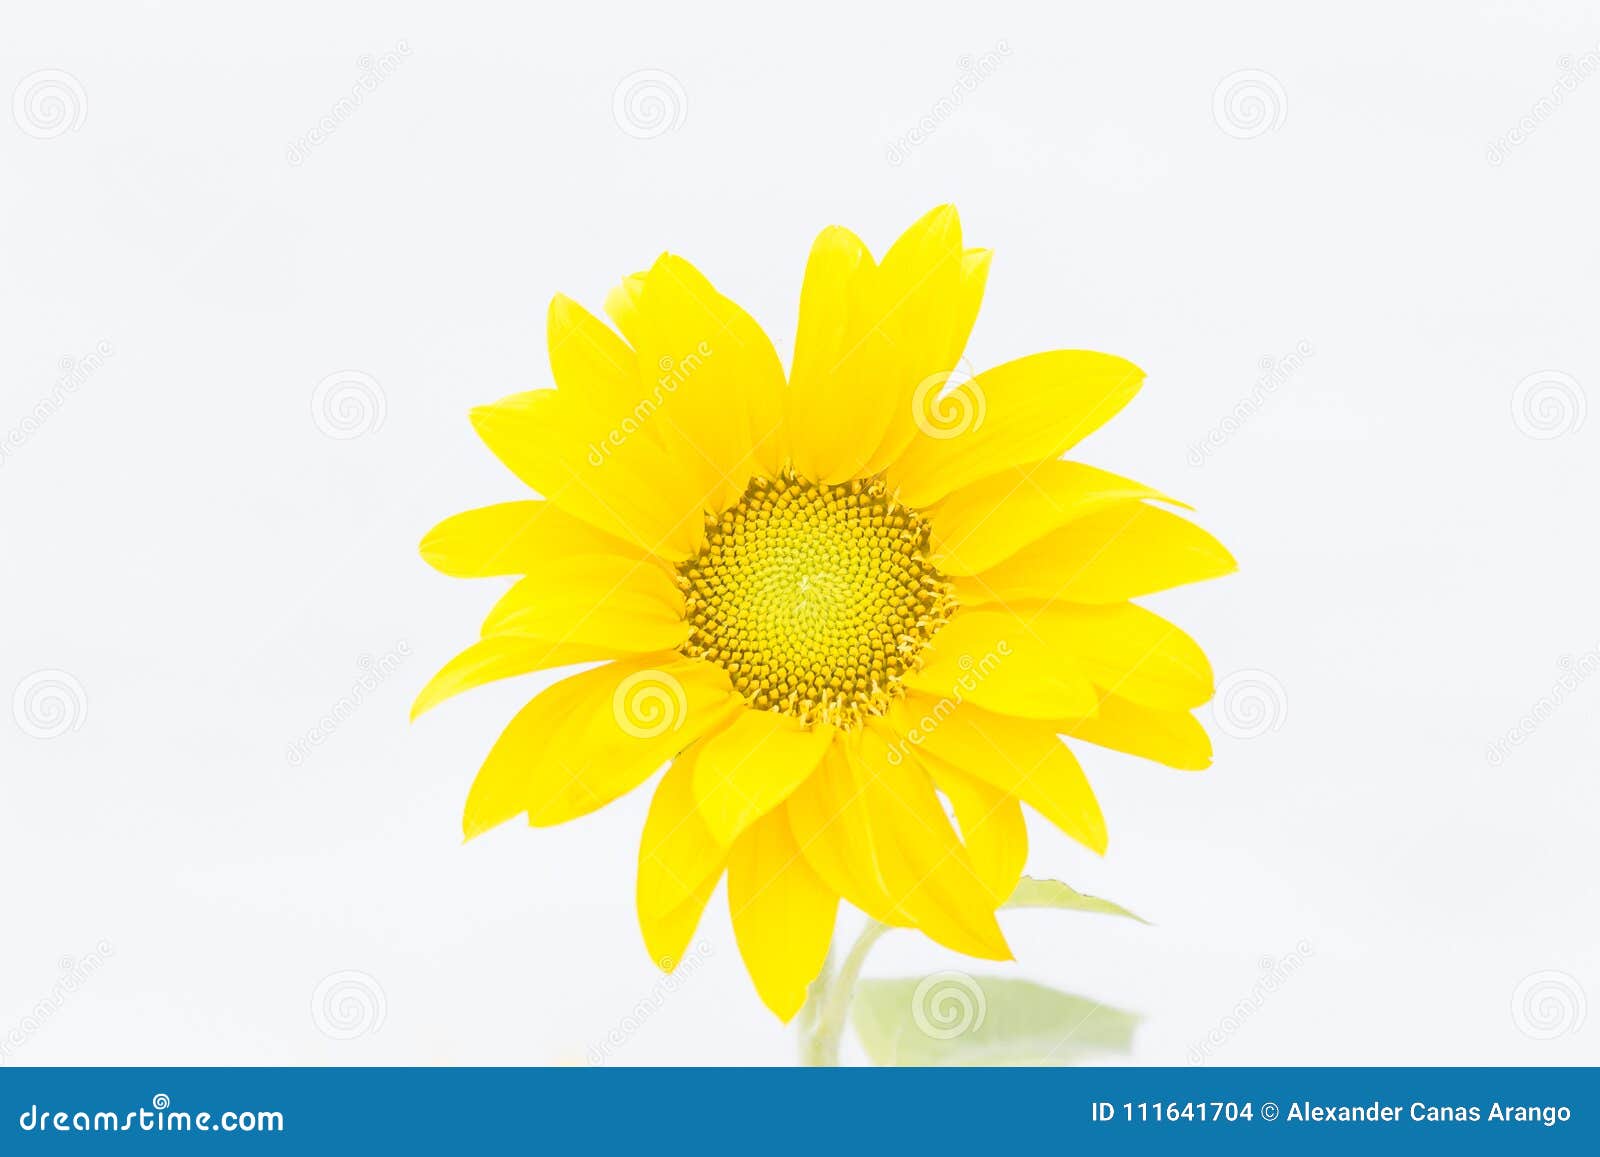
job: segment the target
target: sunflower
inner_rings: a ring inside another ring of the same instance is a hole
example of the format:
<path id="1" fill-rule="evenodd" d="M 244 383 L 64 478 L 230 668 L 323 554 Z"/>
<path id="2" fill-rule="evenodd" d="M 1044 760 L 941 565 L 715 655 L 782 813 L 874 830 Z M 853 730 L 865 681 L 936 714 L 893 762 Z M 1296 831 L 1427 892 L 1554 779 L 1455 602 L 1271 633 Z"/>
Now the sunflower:
<path id="1" fill-rule="evenodd" d="M 444 521 L 422 540 L 422 557 L 452 577 L 521 576 L 491 609 L 479 639 L 446 665 L 417 697 L 414 715 L 476 685 L 544 669 L 598 663 L 548 686 L 514 716 L 482 764 L 464 807 L 468 839 L 520 814 L 537 828 L 579 818 L 634 790 L 660 770 L 638 852 L 637 911 L 646 947 L 664 968 L 680 959 L 724 873 L 737 945 L 763 1002 L 785 1021 L 799 1010 L 829 951 L 840 898 L 887 925 L 913 928 L 954 951 L 997 961 L 1012 957 L 994 913 L 1015 888 L 1028 854 L 1023 804 L 1092 851 L 1104 853 L 1108 833 L 1092 790 L 1064 736 L 1190 770 L 1210 764 L 1210 741 L 1190 712 L 1213 694 L 1209 662 L 1191 638 L 1131 599 L 1233 570 L 1230 554 L 1151 488 L 1060 456 L 1122 409 L 1140 388 L 1143 372 L 1115 355 L 1073 350 L 1033 354 L 971 376 L 954 374 L 979 309 L 992 253 L 964 247 L 956 210 L 943 206 L 922 217 L 878 261 L 852 232 L 831 226 L 816 239 L 804 274 L 792 366 L 787 376 L 764 330 L 684 259 L 669 254 L 619 284 L 604 301 L 613 328 L 562 295 L 548 309 L 548 349 L 555 387 L 516 394 L 471 412 L 478 435 L 515 476 L 543 497 L 472 509 Z"/>

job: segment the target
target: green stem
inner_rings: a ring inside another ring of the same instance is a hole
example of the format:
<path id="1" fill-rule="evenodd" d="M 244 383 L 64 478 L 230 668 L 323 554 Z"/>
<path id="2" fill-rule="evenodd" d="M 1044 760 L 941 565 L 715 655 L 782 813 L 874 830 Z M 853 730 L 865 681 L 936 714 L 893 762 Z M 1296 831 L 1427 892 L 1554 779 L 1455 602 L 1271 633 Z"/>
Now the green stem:
<path id="1" fill-rule="evenodd" d="M 876 941 L 888 930 L 888 926 L 869 919 L 837 971 L 833 971 L 832 952 L 818 977 L 811 985 L 801 1024 L 801 1060 L 803 1065 L 819 1067 L 838 1066 L 841 1043 L 855 986 L 867 956 Z"/>

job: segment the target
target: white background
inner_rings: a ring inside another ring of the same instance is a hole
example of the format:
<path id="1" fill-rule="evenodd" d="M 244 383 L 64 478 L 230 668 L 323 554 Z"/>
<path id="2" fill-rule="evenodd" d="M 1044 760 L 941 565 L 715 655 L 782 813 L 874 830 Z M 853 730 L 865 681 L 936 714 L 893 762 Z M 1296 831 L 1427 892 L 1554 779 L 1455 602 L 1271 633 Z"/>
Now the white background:
<path id="1" fill-rule="evenodd" d="M 1031 868 L 1127 903 L 1157 927 L 1043 912 L 1006 917 L 1021 974 L 1147 1014 L 1133 1060 L 1180 1064 L 1283 956 L 1308 948 L 1301 966 L 1211 1052 L 1211 1063 L 1597 1063 L 1600 950 L 1596 906 L 1600 678 L 1582 681 L 1496 766 L 1485 755 L 1600 639 L 1595 583 L 1600 414 L 1580 421 L 1600 382 L 1596 224 L 1600 75 L 1533 112 L 1600 43 L 1600 17 L 1583 4 L 1277 5 L 863 5 L 795 6 L 570 5 L 469 12 L 463 6 L 279 4 L 253 24 L 200 5 L 7 5 L 0 31 L 0 100 L 42 69 L 69 73 L 67 126 L 0 107 L 0 584 L 0 1036 L 7 1063 L 578 1063 L 659 984 L 631 914 L 634 856 L 647 793 L 557 831 L 507 826 L 463 847 L 458 814 L 477 762 L 540 676 L 483 689 L 408 727 L 407 704 L 433 669 L 470 640 L 500 584 L 445 580 L 416 557 L 420 534 L 453 511 L 520 495 L 465 422 L 468 406 L 548 382 L 542 314 L 557 290 L 597 308 L 608 285 L 672 247 L 763 320 L 787 358 L 807 245 L 824 224 L 848 224 L 879 250 L 932 204 L 956 201 L 970 242 L 997 250 L 970 356 L 977 367 L 1048 347 L 1092 347 L 1128 356 L 1150 373 L 1144 394 L 1079 455 L 1187 499 L 1241 560 L 1239 575 L 1154 600 L 1208 646 L 1219 674 L 1253 672 L 1265 715 L 1205 719 L 1218 747 L 1213 770 L 1187 776 L 1093 749 L 1084 757 L 1113 831 L 1103 862 L 1037 824 Z M 719 897 L 702 925 L 707 962 L 610 1055 L 618 1063 L 788 1063 L 794 1046 L 743 977 Z M 340 439 L 312 411 L 317 383 L 343 369 L 371 375 L 384 399 Z M 378 657 L 405 649 L 400 666 L 297 767 L 285 756 Z M 38 671 L 67 672 L 83 690 L 56 736 L 10 697 Z M 899 933 L 872 958 L 874 974 L 991 970 Z M 1193 449 L 1302 341 L 1314 352 L 1199 464 Z M 371 978 L 350 1039 L 313 999 L 325 977 L 351 969 Z M 385 52 L 401 63 L 295 165 L 288 155 Z M 666 123 L 615 110 L 616 89 L 641 69 L 665 71 Z M 105 341 L 114 351 L 44 422 L 21 427 L 63 372 Z M 104 962 L 31 1029 L 26 1018 L 103 941 Z M 1244 69 L 1266 106 L 1217 107 L 1218 85 Z M 1001 62 L 957 107 L 936 111 L 985 52 Z M 1551 970 L 1554 1001 L 1513 1008 L 1519 983 Z"/>

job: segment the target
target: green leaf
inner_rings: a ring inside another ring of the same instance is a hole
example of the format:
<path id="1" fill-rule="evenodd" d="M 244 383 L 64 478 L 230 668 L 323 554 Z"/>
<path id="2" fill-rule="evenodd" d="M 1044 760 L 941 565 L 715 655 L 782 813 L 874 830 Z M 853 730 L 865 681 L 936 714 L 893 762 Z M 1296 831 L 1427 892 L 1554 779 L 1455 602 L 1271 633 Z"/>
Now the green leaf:
<path id="1" fill-rule="evenodd" d="M 869 1057 L 879 1066 L 1015 1066 L 1068 1065 L 1095 1054 L 1127 1054 L 1139 1019 L 1138 1015 L 1025 980 L 942 972 L 920 979 L 863 980 L 858 984 L 852 1007 L 852 1022 Z"/>
<path id="2" fill-rule="evenodd" d="M 1023 876 L 1003 908 L 1048 908 L 1081 911 L 1125 917 L 1147 925 L 1151 923 L 1113 902 L 1081 893 L 1061 881 L 1050 879 L 1040 879 Z"/>

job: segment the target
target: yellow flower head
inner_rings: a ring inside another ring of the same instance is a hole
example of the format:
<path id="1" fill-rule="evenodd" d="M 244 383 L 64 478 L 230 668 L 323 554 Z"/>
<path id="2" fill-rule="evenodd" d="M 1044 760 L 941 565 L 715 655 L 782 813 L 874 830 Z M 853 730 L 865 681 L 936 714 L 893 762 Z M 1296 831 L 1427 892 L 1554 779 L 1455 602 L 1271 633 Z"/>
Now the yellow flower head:
<path id="1" fill-rule="evenodd" d="M 498 739 L 471 788 L 463 823 L 469 838 L 521 813 L 539 827 L 586 815 L 637 787 L 663 766 L 640 845 L 637 906 L 646 946 L 665 968 L 679 959 L 724 872 L 737 942 L 763 1001 L 784 1020 L 794 1016 L 826 957 L 840 897 L 873 917 L 979 958 L 1011 958 L 994 912 L 1016 887 L 1027 853 L 1023 803 L 1097 853 L 1107 846 L 1101 810 L 1062 734 L 1185 769 L 1208 766 L 1211 745 L 1190 711 L 1212 695 L 1212 671 L 1195 642 L 1130 599 L 1234 569 L 1228 552 L 1147 486 L 1059 457 L 1123 408 L 1144 375 L 1121 358 L 1081 350 L 1034 354 L 969 377 L 952 376 L 979 309 L 991 253 L 964 248 L 956 210 L 942 206 L 915 223 L 878 262 L 854 234 L 833 226 L 818 236 L 805 271 L 792 369 L 787 377 L 762 328 L 683 259 L 668 254 L 615 288 L 604 303 L 615 330 L 563 296 L 551 302 L 547 335 L 555 388 L 515 394 L 471 415 L 489 449 L 543 499 L 502 503 L 446 519 L 422 543 L 423 558 L 450 576 L 524 575 L 490 611 L 481 636 L 423 689 L 414 712 L 488 681 L 581 662 L 602 664 L 559 681 L 525 705 Z"/>

